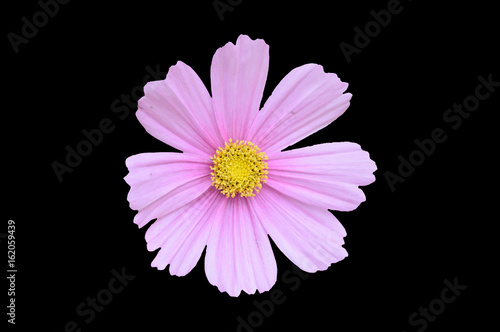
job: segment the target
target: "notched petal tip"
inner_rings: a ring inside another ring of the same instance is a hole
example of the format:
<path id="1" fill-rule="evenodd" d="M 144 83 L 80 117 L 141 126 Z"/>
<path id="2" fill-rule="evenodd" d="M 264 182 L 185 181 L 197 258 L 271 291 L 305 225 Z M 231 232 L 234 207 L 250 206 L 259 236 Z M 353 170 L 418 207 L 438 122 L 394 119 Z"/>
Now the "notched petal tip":
<path id="1" fill-rule="evenodd" d="M 266 46 L 267 44 L 264 40 L 259 38 L 253 39 L 248 36 L 249 35 L 242 34 L 238 36 L 236 43 L 236 45 L 247 42 L 254 43 L 256 42 L 265 44 Z"/>
<path id="2" fill-rule="evenodd" d="M 137 161 L 142 157 L 140 156 L 144 154 L 143 153 L 139 153 L 139 154 L 132 155 L 126 158 L 125 162 L 125 166 L 126 166 L 129 172 L 126 176 L 130 175 L 131 168 L 133 168 L 137 163 Z"/>
<path id="3" fill-rule="evenodd" d="M 244 45 L 256 44 L 256 45 L 260 44 L 261 46 L 266 48 L 269 49 L 269 45 L 262 39 L 256 38 L 257 39 L 252 39 L 247 35 L 243 35 L 243 34 L 238 36 L 236 43 L 234 43 L 230 41 L 221 47 L 219 47 L 216 51 L 214 55 L 214 57 L 219 53 L 226 49 L 231 49 L 239 47 L 241 47 Z"/>
<path id="4" fill-rule="evenodd" d="M 349 85 L 348 83 L 341 80 L 337 73 L 331 72 L 327 72 L 322 65 L 314 63 L 308 63 L 301 66 L 294 69 L 294 70 L 301 69 L 310 70 L 311 73 L 316 72 L 320 75 L 326 75 L 326 77 L 330 80 L 334 81 L 339 87 L 339 91 L 344 92 L 342 91 L 348 90 L 347 89 Z"/>
<path id="5" fill-rule="evenodd" d="M 367 176 L 366 180 L 359 184 L 359 186 L 366 186 L 374 182 L 375 182 L 376 178 L 374 173 L 376 172 L 378 168 L 376 163 L 375 162 L 371 157 L 370 153 L 366 150 L 363 150 L 359 144 L 356 145 L 358 145 L 361 152 L 364 156 L 365 173 L 366 171 L 367 175 Z"/>

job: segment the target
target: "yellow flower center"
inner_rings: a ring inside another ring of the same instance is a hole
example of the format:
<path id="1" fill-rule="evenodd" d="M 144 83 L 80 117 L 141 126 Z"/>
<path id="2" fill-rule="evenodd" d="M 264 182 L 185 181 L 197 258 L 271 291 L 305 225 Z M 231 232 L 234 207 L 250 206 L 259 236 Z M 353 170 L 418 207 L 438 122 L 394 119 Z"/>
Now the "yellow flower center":
<path id="1" fill-rule="evenodd" d="M 268 170 L 267 162 L 265 162 L 268 158 L 264 152 L 259 152 L 260 150 L 256 145 L 248 141 L 239 141 L 233 142 L 229 138 L 229 143 L 225 142 L 224 148 L 219 147 L 216 151 L 216 153 L 211 159 L 214 165 L 211 167 L 212 185 L 214 186 L 229 198 L 229 196 L 234 197 L 237 193 L 242 197 L 248 197 L 255 196 L 254 190 L 258 193 L 262 186 L 261 181 L 265 183 L 267 178 Z"/>

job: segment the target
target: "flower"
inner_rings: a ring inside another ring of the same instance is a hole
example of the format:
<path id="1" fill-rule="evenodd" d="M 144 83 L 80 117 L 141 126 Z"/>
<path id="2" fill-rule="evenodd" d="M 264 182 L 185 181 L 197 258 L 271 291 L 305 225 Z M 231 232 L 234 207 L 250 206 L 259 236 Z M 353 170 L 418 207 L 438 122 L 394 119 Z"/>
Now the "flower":
<path id="1" fill-rule="evenodd" d="M 330 124 L 348 108 L 352 94 L 344 92 L 348 85 L 332 73 L 325 73 L 320 65 L 308 64 L 295 68 L 283 78 L 263 107 L 259 110 L 268 71 L 269 47 L 264 41 L 241 35 L 235 44 L 229 43 L 215 51 L 211 66 L 211 96 L 197 74 L 188 66 L 180 61 L 169 69 L 166 79 L 147 83 L 144 88 L 145 94 L 138 102 L 137 118 L 149 134 L 182 152 L 144 153 L 131 156 L 125 161 L 129 171 L 125 179 L 131 188 L 127 198 L 132 209 L 139 210 L 133 221 L 140 227 L 156 219 L 146 232 L 147 250 L 160 249 L 151 265 L 163 271 L 168 264 L 171 275 L 184 276 L 196 266 L 206 246 L 205 270 L 208 281 L 231 296 L 237 296 L 243 291 L 250 294 L 269 290 L 277 280 L 277 267 L 268 235 L 282 252 L 298 267 L 310 273 L 326 269 L 347 256 L 343 239 L 346 235 L 344 228 L 329 210 L 351 211 L 366 199 L 359 186 L 373 183 L 376 165 L 358 144 L 349 142 L 327 143 L 286 151 L 282 150 Z"/>

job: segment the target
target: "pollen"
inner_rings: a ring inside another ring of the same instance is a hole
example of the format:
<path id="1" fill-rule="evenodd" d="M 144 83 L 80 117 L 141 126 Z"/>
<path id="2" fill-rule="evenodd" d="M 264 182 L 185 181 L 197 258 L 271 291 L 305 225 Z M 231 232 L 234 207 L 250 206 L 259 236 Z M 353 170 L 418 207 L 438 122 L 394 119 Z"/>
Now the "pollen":
<path id="1" fill-rule="evenodd" d="M 262 182 L 265 183 L 267 178 L 268 170 L 267 162 L 265 162 L 268 158 L 264 152 L 260 152 L 258 146 L 249 141 L 239 140 L 234 142 L 229 138 L 229 142 L 225 142 L 225 146 L 217 149 L 215 154 L 211 159 L 214 165 L 210 167 L 211 173 L 212 185 L 228 198 L 230 197 L 234 198 L 238 194 L 242 197 L 250 197 L 255 196 L 254 190 L 257 194 L 262 187 Z"/>

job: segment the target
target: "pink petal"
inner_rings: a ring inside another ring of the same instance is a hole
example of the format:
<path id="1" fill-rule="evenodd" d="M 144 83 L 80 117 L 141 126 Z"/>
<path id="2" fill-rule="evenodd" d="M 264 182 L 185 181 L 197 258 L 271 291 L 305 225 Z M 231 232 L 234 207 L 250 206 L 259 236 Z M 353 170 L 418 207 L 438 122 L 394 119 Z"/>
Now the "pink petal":
<path id="1" fill-rule="evenodd" d="M 202 253 L 207 243 L 214 217 L 213 216 L 214 212 L 222 200 L 227 199 L 216 190 L 207 190 L 205 193 L 184 207 L 176 210 L 160 218 L 152 224 L 146 233 L 146 237 L 148 250 L 152 251 L 161 248 L 156 257 L 152 262 L 152 266 L 162 270 L 170 263 L 169 271 L 172 275 L 183 276 L 190 272 L 199 260 Z"/>
<path id="2" fill-rule="evenodd" d="M 221 292 L 226 292 L 231 296 L 238 296 L 242 290 L 251 295 L 257 290 L 261 293 L 270 289 L 276 281 L 277 275 L 277 266 L 268 237 L 255 213 L 252 199 L 236 197 L 223 200 L 215 216 L 214 221 L 208 242 L 205 260 L 205 269 L 207 277 L 210 283 L 217 286 Z"/>
<path id="3" fill-rule="evenodd" d="M 266 184 L 283 194 L 305 203 L 333 210 L 348 211 L 355 209 L 366 198 L 362 190 L 357 186 L 371 184 L 375 179 L 373 173 L 376 169 L 376 165 L 370 158 L 368 153 L 362 150 L 358 144 L 349 142 L 341 142 L 339 143 L 326 143 L 278 153 L 269 158 L 268 162 L 269 172 Z"/>
<path id="4" fill-rule="evenodd" d="M 179 61 L 176 65 L 171 67 L 165 80 L 148 82 L 144 88 L 145 96 L 138 101 L 139 109 L 136 114 L 139 121 L 151 135 L 165 143 L 181 151 L 211 156 L 219 145 L 220 139 L 209 93 L 196 73 L 187 65 Z"/>
<path id="5" fill-rule="evenodd" d="M 282 80 L 275 89 L 256 118 L 250 130 L 249 139 L 256 144 L 269 155 L 282 150 L 325 127 L 341 115 L 348 108 L 351 95 L 350 93 L 343 94 L 349 84 L 340 81 L 336 74 L 324 72 L 321 66 L 314 64 L 306 64 L 293 70 L 286 76 Z"/>
<path id="6" fill-rule="evenodd" d="M 342 247 L 346 233 L 343 227 L 335 217 L 326 209 L 304 204 L 291 198 L 282 195 L 271 188 L 267 187 L 254 197 L 256 212 L 266 231 L 271 237 L 277 246 L 293 263 L 306 272 L 315 272 L 327 269 L 331 264 L 339 261 L 347 256 L 346 250 Z"/>
<path id="7" fill-rule="evenodd" d="M 132 209 L 139 210 L 133 221 L 141 227 L 154 218 L 160 217 L 190 202 L 207 190 L 211 186 L 210 171 L 211 161 L 192 154 L 182 153 L 144 153 L 129 157 L 126 161 L 129 172 L 124 179 L 131 187 L 127 198 Z"/>
<path id="8" fill-rule="evenodd" d="M 259 110 L 268 71 L 269 57 L 269 46 L 262 40 L 251 40 L 248 36 L 240 35 L 235 45 L 230 42 L 217 50 L 213 56 L 211 70 L 211 86 L 214 110 L 217 117 L 220 130 L 225 141 L 229 138 L 243 140 L 247 139 L 247 125 L 253 121 Z"/>

